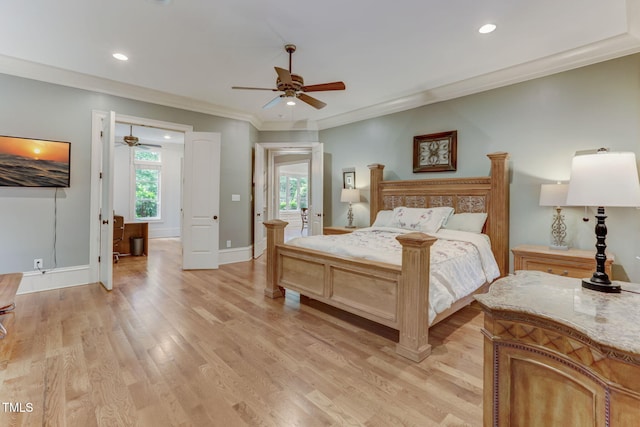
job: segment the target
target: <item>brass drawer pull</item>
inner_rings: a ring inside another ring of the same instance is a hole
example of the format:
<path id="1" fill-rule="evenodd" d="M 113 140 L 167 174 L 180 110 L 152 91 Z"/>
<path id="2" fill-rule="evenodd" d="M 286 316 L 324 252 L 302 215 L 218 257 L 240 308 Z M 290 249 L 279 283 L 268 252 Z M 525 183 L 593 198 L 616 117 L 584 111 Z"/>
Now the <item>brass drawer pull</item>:
<path id="1" fill-rule="evenodd" d="M 567 270 L 562 271 L 562 273 L 554 273 L 553 269 L 552 268 L 548 268 L 547 271 L 548 273 L 553 274 L 558 274 L 562 276 L 567 276 L 569 275 L 569 271 Z"/>

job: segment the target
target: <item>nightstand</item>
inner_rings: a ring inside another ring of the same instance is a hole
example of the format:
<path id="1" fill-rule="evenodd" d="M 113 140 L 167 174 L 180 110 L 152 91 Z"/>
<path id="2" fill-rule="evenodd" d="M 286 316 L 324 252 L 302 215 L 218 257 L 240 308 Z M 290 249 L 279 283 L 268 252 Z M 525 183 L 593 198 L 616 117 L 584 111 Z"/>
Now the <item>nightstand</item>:
<path id="1" fill-rule="evenodd" d="M 512 249 L 514 256 L 514 270 L 530 270 L 541 271 L 568 277 L 579 278 L 590 278 L 596 269 L 595 251 L 575 249 L 563 250 L 554 250 L 550 249 L 546 246 L 532 245 L 520 245 Z M 612 280 L 612 266 L 614 259 L 613 254 L 607 253 L 607 259 L 605 265 L 605 272 Z"/>
<path id="2" fill-rule="evenodd" d="M 348 228 L 344 226 L 327 226 L 323 228 L 323 234 L 326 235 L 347 234 L 351 233 L 352 232 L 358 228 Z"/>

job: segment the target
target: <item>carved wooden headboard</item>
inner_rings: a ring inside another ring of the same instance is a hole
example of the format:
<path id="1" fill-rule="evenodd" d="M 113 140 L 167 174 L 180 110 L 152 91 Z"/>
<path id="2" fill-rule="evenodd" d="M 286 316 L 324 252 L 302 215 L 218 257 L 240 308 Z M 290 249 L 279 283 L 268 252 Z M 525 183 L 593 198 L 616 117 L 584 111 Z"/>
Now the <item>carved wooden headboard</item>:
<path id="1" fill-rule="evenodd" d="M 471 212 L 487 212 L 487 220 L 484 231 L 490 238 L 493 252 L 502 276 L 507 275 L 509 267 L 509 186 L 508 153 L 501 152 L 486 155 L 491 159 L 491 171 L 489 177 L 432 179 L 422 180 L 383 181 L 384 166 L 380 164 L 369 165 L 371 178 L 370 183 L 370 222 L 374 222 L 378 211 L 392 209 L 399 206 L 426 208 L 430 207 L 449 206 L 454 208 L 456 213 Z"/>

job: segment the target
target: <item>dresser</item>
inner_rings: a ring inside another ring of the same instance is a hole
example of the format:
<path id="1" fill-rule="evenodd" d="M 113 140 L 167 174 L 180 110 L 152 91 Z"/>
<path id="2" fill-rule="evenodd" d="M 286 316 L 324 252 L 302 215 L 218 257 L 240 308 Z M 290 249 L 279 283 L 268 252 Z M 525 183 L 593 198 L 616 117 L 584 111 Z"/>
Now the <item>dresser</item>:
<path id="1" fill-rule="evenodd" d="M 579 280 L 536 271 L 520 271 L 494 282 L 487 294 L 475 296 L 485 314 L 483 333 L 484 337 L 484 426 L 570 427 L 595 426 L 638 427 L 640 416 L 640 285 L 620 282 L 623 290 L 620 294 L 609 294 L 583 289 Z"/>
<path id="2" fill-rule="evenodd" d="M 520 245 L 512 249 L 514 257 L 514 270 L 531 270 L 542 271 L 553 274 L 576 278 L 590 278 L 596 269 L 595 251 L 575 249 L 563 250 L 555 250 L 551 249 L 547 246 L 533 245 Z M 607 259 L 605 263 L 605 271 L 610 278 L 612 278 L 612 265 L 614 261 L 614 256 L 607 252 Z"/>

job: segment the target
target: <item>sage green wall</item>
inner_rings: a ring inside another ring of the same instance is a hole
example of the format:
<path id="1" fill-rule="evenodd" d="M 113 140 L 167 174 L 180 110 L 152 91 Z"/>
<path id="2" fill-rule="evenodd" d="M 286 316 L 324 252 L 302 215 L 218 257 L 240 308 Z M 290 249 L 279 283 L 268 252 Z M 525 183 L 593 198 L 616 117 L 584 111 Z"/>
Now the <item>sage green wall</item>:
<path id="1" fill-rule="evenodd" d="M 224 248 L 226 240 L 232 240 L 232 247 L 247 247 L 251 245 L 251 200 L 252 148 L 257 136 L 255 128 L 247 122 L 229 119 L 112 96 L 6 75 L 0 74 L 0 135 L 7 135 L 68 141 L 72 143 L 71 164 L 71 188 L 57 190 L 57 209 L 54 205 L 55 189 L 0 188 L 0 273 L 12 271 L 31 271 L 33 258 L 44 258 L 45 268 L 84 265 L 89 264 L 89 220 L 90 198 L 91 133 L 92 110 L 112 110 L 120 114 L 191 125 L 195 131 L 221 132 L 220 248 Z M 231 202 L 231 194 L 240 194 L 241 202 Z M 54 260 L 54 238 L 57 249 Z M 58 210 L 54 223 L 54 209 Z"/>
<path id="2" fill-rule="evenodd" d="M 606 146 L 613 150 L 640 153 L 640 54 L 622 58 L 499 89 L 322 131 L 298 131 L 284 132 L 258 131 L 248 123 L 0 74 L 0 134 L 70 141 L 72 145 L 71 188 L 57 190 L 57 208 L 54 204 L 55 189 L 0 188 L 0 273 L 31 270 L 33 258 L 44 258 L 46 268 L 54 264 L 53 242 L 56 238 L 56 266 L 61 267 L 88 264 L 89 241 L 91 110 L 113 110 L 120 114 L 192 125 L 196 131 L 220 132 L 222 137 L 221 200 L 220 243 L 231 240 L 233 248 L 251 245 L 251 199 L 252 147 L 255 142 L 298 142 L 319 141 L 325 143 L 325 221 L 339 223 L 346 217 L 346 205 L 339 202 L 343 168 L 356 166 L 356 187 L 366 190 L 369 182 L 367 164 L 379 162 L 387 165 L 385 177 L 392 179 L 486 175 L 489 163 L 484 154 L 495 151 L 511 152 L 512 177 L 511 196 L 511 246 L 523 243 L 548 244 L 552 211 L 538 206 L 539 184 L 568 179 L 571 161 L 574 151 Z M 608 247 L 616 256 L 615 277 L 640 282 L 640 262 L 635 257 L 640 254 L 640 210 L 616 208 L 608 210 Z M 458 171 L 454 173 L 412 174 L 412 136 L 458 129 Z M 565 209 L 573 247 L 593 248 L 593 222 L 582 223 L 582 209 Z M 366 202 L 354 206 L 357 225 L 368 225 L 368 208 Z M 231 202 L 231 194 L 241 194 L 241 202 Z M 57 213 L 54 237 L 54 208 Z M 363 190 L 363 201 L 369 198 Z"/>
<path id="3" fill-rule="evenodd" d="M 318 131 L 296 130 L 290 131 L 258 131 L 258 140 L 255 142 L 264 143 L 272 142 L 277 143 L 292 142 L 296 143 L 303 142 L 318 142 Z"/>
<path id="4" fill-rule="evenodd" d="M 571 160 L 576 151 L 606 146 L 613 151 L 633 151 L 640 158 L 640 55 L 636 54 L 594 65 L 506 87 L 322 131 L 319 136 L 332 160 L 331 171 L 334 222 L 341 224 L 345 221 L 347 206 L 339 201 L 342 168 L 356 166 L 356 187 L 363 189 L 363 200 L 368 200 L 369 172 L 367 165 L 373 163 L 385 163 L 385 179 L 415 179 L 456 176 L 477 176 L 489 174 L 489 162 L 484 154 L 497 151 L 510 152 L 512 172 L 511 187 L 510 247 L 521 243 L 549 245 L 552 209 L 538 206 L 540 184 L 569 179 Z M 629 208 L 608 208 L 608 249 L 615 254 L 616 266 L 613 277 L 640 282 L 640 261 L 636 258 L 640 253 L 640 210 Z M 414 136 L 450 130 L 458 130 L 458 171 L 444 173 L 412 173 L 412 140 Z M 572 247 L 591 249 L 595 246 L 593 211 L 589 213 L 591 222 L 582 222 L 583 208 L 564 208 Z M 357 225 L 364 226 L 369 222 L 368 203 L 354 204 Z"/>

